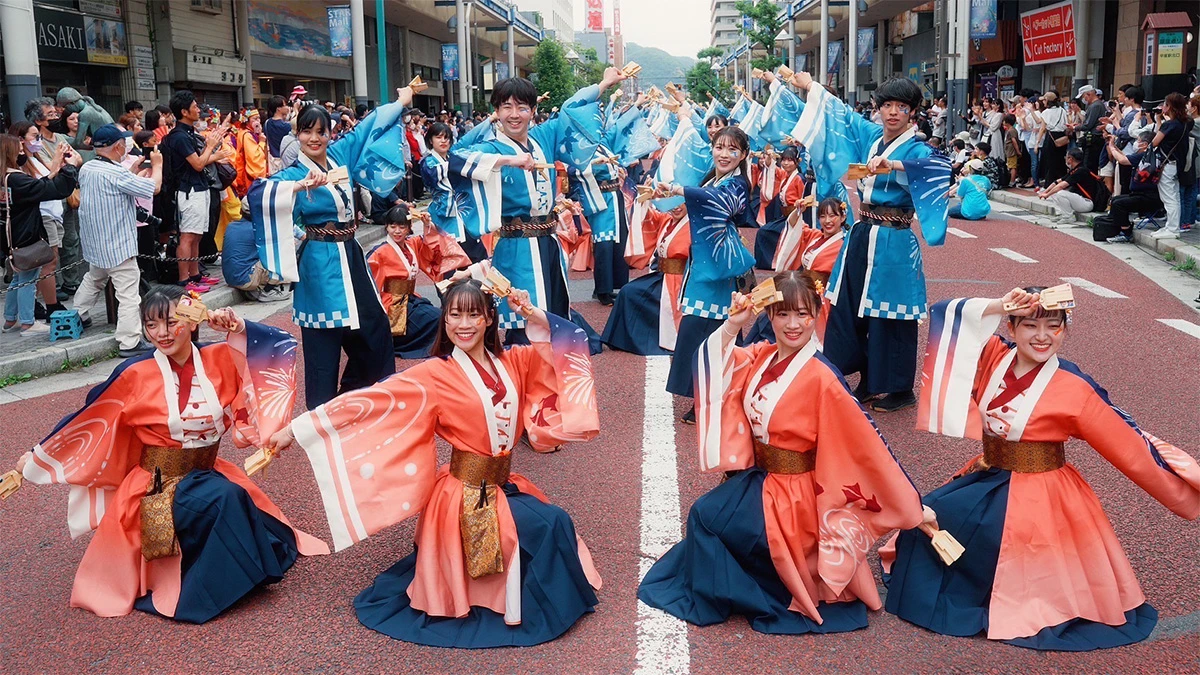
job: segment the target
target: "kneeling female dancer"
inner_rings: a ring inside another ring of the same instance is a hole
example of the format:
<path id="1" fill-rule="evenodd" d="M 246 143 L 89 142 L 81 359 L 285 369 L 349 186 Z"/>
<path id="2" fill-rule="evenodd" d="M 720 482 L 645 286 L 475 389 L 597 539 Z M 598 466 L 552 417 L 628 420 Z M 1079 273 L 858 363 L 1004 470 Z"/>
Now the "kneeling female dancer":
<path id="1" fill-rule="evenodd" d="M 558 637 L 596 605 L 600 578 L 567 513 L 554 505 L 528 479 L 510 471 L 513 449 L 524 433 L 535 451 L 553 451 L 563 442 L 588 440 L 598 433 L 598 418 L 586 334 L 573 324 L 532 306 L 526 291 L 513 290 L 506 305 L 520 312 L 532 344 L 501 349 L 494 299 L 472 280 L 454 282 L 442 297 L 442 319 L 432 358 L 368 388 L 344 394 L 299 418 L 274 438 L 277 449 L 297 441 L 311 461 L 338 551 L 418 513 L 414 551 L 384 572 L 354 602 L 361 623 L 396 639 L 433 646 L 467 648 L 535 645 Z M 436 436 L 453 446 L 449 464 L 437 468 Z"/>
<path id="2" fill-rule="evenodd" d="M 167 285 L 151 291 L 141 302 L 143 333 L 157 350 L 121 363 L 106 382 L 92 389 L 83 408 L 60 421 L 54 432 L 18 461 L 25 478 L 34 483 L 71 485 L 67 519 L 73 538 L 96 530 L 76 574 L 70 604 L 105 617 L 126 615 L 135 609 L 190 623 L 205 623 L 263 584 L 277 583 L 300 555 L 328 554 L 328 546 L 291 526 L 281 512 L 238 466 L 216 456 L 221 439 L 230 428 L 237 447 L 256 445 L 286 424 L 295 398 L 295 339 L 282 330 L 241 320 L 230 308 L 211 311 L 209 321 L 214 329 L 229 333 L 227 341 L 200 347 L 195 344 L 195 325 L 175 318 L 183 289 Z"/>
<path id="3" fill-rule="evenodd" d="M 689 514 L 687 536 L 652 567 L 639 588 L 640 600 L 699 626 L 722 622 L 735 612 L 746 616 L 754 630 L 774 634 L 828 633 L 855 630 L 867 626 L 867 609 L 878 610 L 882 604 L 865 554 L 874 541 L 891 529 L 916 527 L 924 521 L 919 495 L 895 459 L 869 416 L 858 405 L 835 368 L 817 351 L 813 333 L 821 301 L 812 280 L 798 272 L 784 272 L 773 277 L 784 299 L 768 308 L 778 342 L 734 347 L 735 336 L 752 318 L 747 297 L 734 292 L 727 323 L 701 346 L 697 359 L 697 404 L 701 470 L 736 472 L 694 503 Z"/>
<path id="4" fill-rule="evenodd" d="M 1191 456 L 1140 429 L 1129 415 L 1111 403 L 1106 391 L 1074 364 L 1056 356 L 1067 335 L 1067 311 L 1041 308 L 1039 288 L 1015 289 L 999 299 L 955 299 L 933 306 L 917 427 L 949 436 L 983 438 L 983 453 L 949 482 L 923 500 L 941 516 L 939 526 L 964 543 L 967 552 L 951 566 L 942 565 L 921 533 L 903 532 L 879 553 L 890 573 L 886 610 L 937 633 L 966 637 L 986 631 L 988 638 L 1032 649 L 1080 651 L 1131 644 L 1145 639 L 1157 623 L 1157 612 L 1146 602 L 1133 570 L 1093 490 L 1075 468 L 1064 461 L 1064 441 L 1080 437 L 1149 494 L 1183 518 L 1200 517 L 1200 467 Z M 1006 313 L 1013 342 L 992 334 Z"/>

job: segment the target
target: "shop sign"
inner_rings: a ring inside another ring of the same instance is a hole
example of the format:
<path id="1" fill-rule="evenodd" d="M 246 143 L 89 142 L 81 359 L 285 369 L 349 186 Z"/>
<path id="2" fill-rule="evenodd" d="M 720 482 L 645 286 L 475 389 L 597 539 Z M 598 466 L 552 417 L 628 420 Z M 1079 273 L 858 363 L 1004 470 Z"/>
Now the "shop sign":
<path id="1" fill-rule="evenodd" d="M 185 74 L 185 79 L 194 82 L 235 86 L 243 86 L 246 81 L 246 68 L 244 60 L 228 57 L 203 54 L 192 52 L 187 55 Z"/>
<path id="2" fill-rule="evenodd" d="M 999 79 L 996 74 L 989 74 L 980 77 L 980 94 L 981 98 L 987 98 L 996 99 L 999 93 Z"/>
<path id="3" fill-rule="evenodd" d="M 78 0 L 78 6 L 79 10 L 84 13 L 118 18 L 122 18 L 121 0 Z"/>
<path id="4" fill-rule="evenodd" d="M 1015 68 L 1009 65 L 1004 65 L 997 69 L 997 76 L 1003 79 L 1008 79 L 1015 78 L 1016 74 Z"/>
<path id="5" fill-rule="evenodd" d="M 88 60 L 87 47 L 84 34 L 84 25 L 82 15 L 39 7 L 35 7 L 34 11 L 36 36 L 39 58 L 54 61 L 62 61 L 86 63 Z"/>
<path id="6" fill-rule="evenodd" d="M 996 38 L 997 34 L 997 5 L 996 0 L 970 0 L 969 36 L 971 40 Z"/>
<path id="7" fill-rule="evenodd" d="M 457 43 L 443 43 L 441 46 L 441 57 L 442 79 L 448 81 L 459 79 L 459 52 Z"/>
<path id="8" fill-rule="evenodd" d="M 1183 74 L 1184 32 L 1158 32 L 1157 74 Z"/>
<path id="9" fill-rule="evenodd" d="M 603 0 L 587 0 L 586 4 L 585 25 L 587 32 L 603 32 L 603 11 L 604 7 Z"/>
<path id="10" fill-rule="evenodd" d="M 155 83 L 153 79 L 146 79 L 138 78 L 136 82 L 136 86 L 138 90 L 152 91 L 156 90 Z"/>
<path id="11" fill-rule="evenodd" d="M 1155 35 L 1154 31 L 1145 33 L 1145 66 L 1144 75 L 1154 75 L 1154 57 Z"/>
<path id="12" fill-rule="evenodd" d="M 1038 65 L 1075 59 L 1076 53 L 1076 41 L 1072 3 L 1068 1 L 1021 14 L 1022 41 L 1025 65 Z"/>
<path id="13" fill-rule="evenodd" d="M 106 19 L 97 17 L 85 16 L 85 32 L 87 47 L 87 60 L 92 63 L 100 63 L 127 67 L 126 42 L 125 26 L 122 20 Z"/>
<path id="14" fill-rule="evenodd" d="M 351 9 L 349 5 L 327 7 L 327 13 L 332 56 L 339 57 L 347 57 L 352 55 L 351 26 Z"/>

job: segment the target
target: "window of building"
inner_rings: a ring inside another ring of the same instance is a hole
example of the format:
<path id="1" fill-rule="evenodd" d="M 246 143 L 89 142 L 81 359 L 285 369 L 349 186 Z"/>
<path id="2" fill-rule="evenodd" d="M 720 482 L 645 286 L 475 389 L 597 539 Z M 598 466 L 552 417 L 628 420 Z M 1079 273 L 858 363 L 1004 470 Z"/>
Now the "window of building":
<path id="1" fill-rule="evenodd" d="M 197 11 L 215 14 L 222 13 L 223 0 L 191 0 L 190 6 L 193 11 Z"/>
<path id="2" fill-rule="evenodd" d="M 440 67 L 431 67 L 414 64 L 412 66 L 412 73 L 414 77 L 419 76 L 426 82 L 440 82 L 442 78 L 442 72 Z"/>

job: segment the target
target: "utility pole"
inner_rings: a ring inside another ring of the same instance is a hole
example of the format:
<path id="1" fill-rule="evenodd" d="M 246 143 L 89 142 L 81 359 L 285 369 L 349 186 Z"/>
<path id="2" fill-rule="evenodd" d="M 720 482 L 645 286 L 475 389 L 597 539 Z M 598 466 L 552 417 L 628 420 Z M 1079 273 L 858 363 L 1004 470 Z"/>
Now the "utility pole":
<path id="1" fill-rule="evenodd" d="M 829 70 L 828 56 L 829 18 L 829 0 L 821 0 L 820 11 L 820 52 L 818 60 L 820 65 L 820 73 L 817 81 L 823 86 L 827 86 Z"/>
<path id="2" fill-rule="evenodd" d="M 853 107 L 857 101 L 857 71 L 858 9 L 856 0 L 850 0 L 848 7 L 848 16 L 849 20 L 847 42 L 848 47 L 843 54 L 844 66 L 846 70 L 846 94 L 847 102 Z"/>

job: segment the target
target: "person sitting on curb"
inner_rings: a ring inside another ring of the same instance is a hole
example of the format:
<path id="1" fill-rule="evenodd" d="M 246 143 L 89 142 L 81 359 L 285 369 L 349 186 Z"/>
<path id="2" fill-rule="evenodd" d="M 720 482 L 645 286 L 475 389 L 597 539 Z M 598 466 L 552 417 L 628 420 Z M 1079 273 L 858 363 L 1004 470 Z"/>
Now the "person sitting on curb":
<path id="1" fill-rule="evenodd" d="M 971 168 L 971 173 L 987 178 L 993 188 L 1002 185 L 1002 172 L 1007 171 L 1001 165 L 997 159 L 991 156 L 992 148 L 988 142 L 980 142 L 975 145 L 971 155 L 971 159 L 967 163 Z"/>
<path id="2" fill-rule="evenodd" d="M 1098 194 L 1098 180 L 1084 165 L 1084 152 L 1075 148 L 1066 154 L 1067 174 L 1049 187 L 1037 191 L 1037 196 L 1041 199 L 1049 201 L 1057 212 L 1057 223 L 1073 223 L 1077 213 L 1087 213 L 1094 210 L 1093 197 Z"/>
<path id="3" fill-rule="evenodd" d="M 958 218 L 975 221 L 985 219 L 990 212 L 990 203 L 988 198 L 993 188 L 992 182 L 985 176 L 975 173 L 976 167 L 982 167 L 984 161 L 977 159 L 972 159 L 963 170 L 963 175 L 957 183 L 951 187 L 948 195 L 951 199 L 948 214 L 951 218 Z"/>
<path id="4" fill-rule="evenodd" d="M 248 298 L 261 302 L 273 302 L 289 300 L 291 296 L 290 285 L 272 280 L 260 261 L 253 224 L 250 219 L 248 202 L 243 201 L 241 219 L 228 224 L 225 231 L 221 261 L 224 280 L 232 287 L 242 291 Z M 297 233 L 299 238 L 303 238 L 303 232 Z"/>
<path id="5" fill-rule="evenodd" d="M 1130 243 L 1133 239 L 1133 226 L 1129 217 L 1131 213 L 1149 215 L 1161 210 L 1163 205 L 1156 184 L 1139 180 L 1138 166 L 1145 152 L 1149 149 L 1155 133 L 1152 129 L 1141 133 L 1132 146 L 1127 146 L 1128 154 L 1117 148 L 1116 143 L 1117 136 L 1107 134 L 1108 150 L 1109 156 L 1116 161 L 1122 189 L 1120 194 L 1112 198 L 1109 212 L 1114 222 L 1119 228 L 1118 234 L 1106 240 L 1110 243 Z"/>

